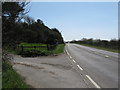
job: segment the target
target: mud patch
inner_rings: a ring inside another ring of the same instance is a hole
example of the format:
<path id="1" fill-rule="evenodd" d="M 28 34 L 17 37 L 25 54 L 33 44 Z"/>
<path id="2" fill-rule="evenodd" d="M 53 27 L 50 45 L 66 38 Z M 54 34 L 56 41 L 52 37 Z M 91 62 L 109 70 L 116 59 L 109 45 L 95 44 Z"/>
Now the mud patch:
<path id="1" fill-rule="evenodd" d="M 60 69 L 69 70 L 73 68 L 70 66 L 65 66 L 60 64 L 56 64 L 46 63 L 40 63 L 43 64 L 48 65 L 56 67 Z"/>
<path id="2" fill-rule="evenodd" d="M 39 67 L 35 65 L 33 65 L 29 63 L 18 62 L 14 62 L 14 64 L 19 64 L 24 65 L 30 67 L 32 67 L 38 69 L 44 69 L 44 67 Z"/>
<path id="3" fill-rule="evenodd" d="M 14 62 L 14 64 L 18 64 L 27 66 L 28 67 L 32 67 L 36 69 L 42 69 L 44 71 L 42 72 L 53 74 L 51 75 L 56 75 L 55 72 L 46 70 L 45 69 L 44 67 L 40 67 L 29 63 L 18 62 Z"/>
<path id="4" fill-rule="evenodd" d="M 46 70 L 44 70 L 44 72 L 49 73 L 53 75 L 56 75 L 55 72 Z"/>

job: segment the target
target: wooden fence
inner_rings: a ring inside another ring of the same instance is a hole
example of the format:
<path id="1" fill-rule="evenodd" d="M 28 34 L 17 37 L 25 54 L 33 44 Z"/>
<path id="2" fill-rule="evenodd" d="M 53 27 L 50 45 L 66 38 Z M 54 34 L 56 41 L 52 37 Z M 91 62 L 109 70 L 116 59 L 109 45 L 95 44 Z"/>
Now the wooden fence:
<path id="1" fill-rule="evenodd" d="M 57 44 L 53 45 L 49 45 L 49 44 L 46 46 L 18 46 L 17 49 L 19 49 L 22 53 L 25 49 L 26 48 L 32 48 L 36 49 L 37 48 L 46 48 L 48 50 L 52 50 L 56 48 Z"/>

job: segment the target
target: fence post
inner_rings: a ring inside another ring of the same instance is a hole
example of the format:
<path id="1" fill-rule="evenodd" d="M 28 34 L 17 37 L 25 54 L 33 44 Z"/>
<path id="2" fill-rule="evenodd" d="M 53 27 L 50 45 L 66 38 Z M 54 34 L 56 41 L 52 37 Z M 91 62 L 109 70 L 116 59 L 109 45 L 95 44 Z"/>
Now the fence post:
<path id="1" fill-rule="evenodd" d="M 50 50 L 49 44 L 47 44 L 47 49 Z"/>

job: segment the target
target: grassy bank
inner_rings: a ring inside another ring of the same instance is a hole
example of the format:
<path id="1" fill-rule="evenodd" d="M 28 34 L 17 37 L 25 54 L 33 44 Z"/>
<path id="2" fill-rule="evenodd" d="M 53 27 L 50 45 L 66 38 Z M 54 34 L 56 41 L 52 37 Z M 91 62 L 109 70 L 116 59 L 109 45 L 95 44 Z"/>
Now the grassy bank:
<path id="1" fill-rule="evenodd" d="M 24 82 L 23 81 L 20 75 L 16 73 L 14 69 L 12 68 L 12 64 L 11 66 L 9 62 L 6 62 L 2 64 L 2 69 L 3 67 L 2 72 L 2 88 L 28 88 L 29 86 Z"/>
<path id="2" fill-rule="evenodd" d="M 46 44 L 42 44 L 30 43 L 22 43 L 18 45 L 17 46 L 15 50 L 14 50 L 10 48 L 8 48 L 8 47 L 4 50 L 10 53 L 22 55 L 24 57 L 30 57 L 41 56 L 45 56 L 57 54 L 65 52 L 64 51 L 64 44 L 60 44 L 56 45 L 54 49 L 50 50 L 49 51 Z"/>
<path id="3" fill-rule="evenodd" d="M 85 46 L 94 48 L 104 50 L 117 53 L 119 52 L 120 54 L 120 51 L 115 49 L 107 48 L 98 46 L 94 46 L 85 44 L 75 43 L 78 44 Z"/>
<path id="4" fill-rule="evenodd" d="M 51 52 L 51 54 L 59 54 L 64 52 L 64 46 L 66 45 L 62 44 L 60 44 L 53 50 L 48 52 Z"/>

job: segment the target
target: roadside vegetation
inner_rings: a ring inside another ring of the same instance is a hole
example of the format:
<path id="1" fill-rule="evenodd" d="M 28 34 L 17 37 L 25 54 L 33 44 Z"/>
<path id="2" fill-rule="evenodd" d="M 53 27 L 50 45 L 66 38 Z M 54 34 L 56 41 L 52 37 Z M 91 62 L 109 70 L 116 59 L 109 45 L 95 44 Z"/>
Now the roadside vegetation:
<path id="1" fill-rule="evenodd" d="M 55 54 L 59 54 L 64 52 L 64 47 L 65 45 L 64 44 L 60 44 L 55 48 L 57 49 L 54 49 L 51 53 Z"/>
<path id="2" fill-rule="evenodd" d="M 12 65 L 8 62 L 4 62 L 6 63 L 3 63 L 2 77 L 2 88 L 28 88 L 29 86 L 23 81 L 21 76 L 15 72 L 15 71 L 12 67 Z"/>
<path id="3" fill-rule="evenodd" d="M 109 41 L 107 40 L 103 40 L 97 39 L 95 40 L 91 38 L 92 39 L 88 39 L 84 38 L 81 40 L 77 40 L 79 41 L 74 40 L 70 42 L 73 43 L 74 43 L 86 46 L 99 49 L 105 50 L 113 52 L 120 53 L 120 47 L 119 49 L 120 41 L 120 40 L 113 39 Z"/>
<path id="4" fill-rule="evenodd" d="M 14 69 L 13 69 L 11 64 L 10 61 L 11 57 L 9 56 L 7 55 L 9 54 L 3 53 L 4 57 L 3 55 L 2 68 L 2 86 L 3 90 L 5 88 L 28 88 L 29 86 L 25 83 L 20 75 L 16 73 Z"/>
<path id="5" fill-rule="evenodd" d="M 27 43 L 21 43 L 23 44 L 19 44 L 17 49 L 16 50 L 17 54 L 21 55 L 25 57 L 29 57 L 42 56 L 55 55 L 56 54 L 63 53 L 64 49 L 64 44 L 52 45 L 53 46 L 45 44 L 41 44 Z"/>
<path id="6" fill-rule="evenodd" d="M 23 55 L 30 56 L 44 56 L 58 53 L 60 52 L 55 50 L 62 44 L 64 44 L 63 38 L 61 34 L 58 29 L 54 28 L 50 28 L 44 24 L 42 20 L 41 19 L 37 19 L 36 22 L 31 16 L 25 15 L 30 11 L 25 7 L 30 4 L 26 2 L 3 2 L 2 5 L 2 30 L 3 28 L 2 37 L 2 44 L 3 50 L 7 50 L 6 51 L 11 53 Z"/>
<path id="7" fill-rule="evenodd" d="M 44 24 L 42 20 L 41 19 L 37 19 L 36 21 L 30 16 L 29 16 L 25 14 L 29 13 L 29 8 L 28 10 L 27 5 L 29 5 L 29 2 L 2 2 L 2 49 L 10 54 L 10 53 L 17 54 L 24 56 L 29 56 L 27 57 L 36 56 L 44 56 L 49 55 L 62 53 L 64 48 L 64 41 L 62 35 L 57 28 L 50 28 Z M 17 74 L 10 63 L 7 61 L 3 62 L 3 88 L 27 88 L 28 86 L 23 82 L 21 77 Z"/>

